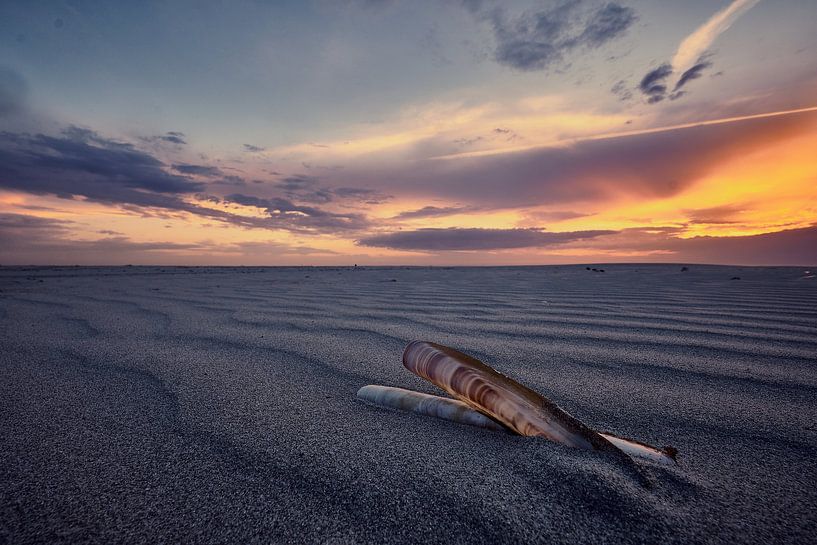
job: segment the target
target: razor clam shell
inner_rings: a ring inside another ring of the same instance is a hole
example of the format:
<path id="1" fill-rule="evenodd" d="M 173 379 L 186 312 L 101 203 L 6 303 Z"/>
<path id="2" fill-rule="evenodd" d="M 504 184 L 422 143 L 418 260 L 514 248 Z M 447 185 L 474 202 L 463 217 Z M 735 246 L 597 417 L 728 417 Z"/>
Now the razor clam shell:
<path id="1" fill-rule="evenodd" d="M 653 447 L 610 435 L 604 436 L 593 430 L 546 398 L 500 373 L 476 359 L 445 346 L 425 341 L 414 341 L 407 346 L 403 355 L 403 365 L 417 375 L 431 382 L 474 409 L 505 425 L 511 430 L 523 436 L 538 436 L 573 447 L 608 452 L 628 462 L 633 460 L 626 454 L 651 459 L 661 459 L 672 456 L 669 451 L 663 452 Z"/>
<path id="2" fill-rule="evenodd" d="M 676 449 L 672 447 L 668 447 L 660 448 L 637 441 L 631 439 L 623 438 L 608 432 L 597 432 L 603 437 L 619 449 L 631 457 L 637 458 L 665 465 L 676 465 Z"/>
<path id="3" fill-rule="evenodd" d="M 357 396 L 361 400 L 383 408 L 399 410 L 496 431 L 514 433 L 508 428 L 457 400 L 418 392 L 401 388 L 376 385 L 368 385 L 358 389 Z M 599 432 L 600 435 L 630 456 L 665 465 L 675 465 L 673 454 L 633 440 L 622 438 L 610 433 Z"/>
<path id="4" fill-rule="evenodd" d="M 456 400 L 400 388 L 376 385 L 367 385 L 358 390 L 357 397 L 362 400 L 378 406 L 400 410 L 438 418 L 463 424 L 499 431 L 509 432 L 506 427 L 481 413 L 474 410 L 464 403 Z"/>

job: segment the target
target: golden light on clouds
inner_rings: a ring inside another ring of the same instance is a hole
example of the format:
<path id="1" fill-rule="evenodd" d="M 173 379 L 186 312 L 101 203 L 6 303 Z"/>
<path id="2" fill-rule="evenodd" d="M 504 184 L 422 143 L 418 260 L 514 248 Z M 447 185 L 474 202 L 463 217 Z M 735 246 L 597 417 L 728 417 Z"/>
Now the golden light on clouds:
<path id="1" fill-rule="evenodd" d="M 444 154 L 443 157 L 485 152 L 492 153 L 528 146 L 557 145 L 566 139 L 573 139 L 622 128 L 630 118 L 626 114 L 598 112 L 591 109 L 581 110 L 560 95 L 527 97 L 507 103 L 487 103 L 475 106 L 468 106 L 461 103 L 432 103 L 407 109 L 385 123 L 350 128 L 343 139 L 317 142 L 308 142 L 270 149 L 263 152 L 263 157 L 285 161 L 313 160 L 325 163 L 380 153 L 403 153 L 428 141 L 450 144 L 455 153 Z"/>
<path id="2" fill-rule="evenodd" d="M 562 244 L 459 252 L 468 259 L 514 263 L 611 258 L 665 257 L 675 255 L 662 241 L 709 237 L 736 237 L 809 227 L 817 223 L 817 164 L 813 159 L 817 138 L 810 116 L 817 107 L 618 132 L 609 130 L 622 126 L 622 117 L 582 112 L 539 112 L 558 101 L 547 97 L 514 103 L 514 109 L 537 113 L 528 117 L 490 107 L 467 109 L 428 128 L 416 123 L 402 132 L 364 138 L 341 145 L 322 148 L 307 146 L 298 149 L 344 161 L 362 152 L 375 159 L 390 156 L 381 150 L 415 145 L 431 135 L 449 140 L 466 134 L 493 134 L 504 139 L 508 133 L 495 131 L 506 126 L 544 140 L 565 131 L 572 136 L 550 147 L 540 145 L 523 150 L 570 150 L 583 142 L 614 141 L 738 123 L 790 118 L 794 121 L 762 130 L 734 149 L 726 145 L 723 157 L 706 157 L 708 166 L 698 178 L 686 179 L 674 191 L 654 191 L 615 176 L 629 176 L 625 168 L 605 178 L 604 172 L 589 177 L 595 196 L 550 203 L 538 201 L 504 206 L 471 200 L 465 191 L 460 199 L 418 197 L 411 185 L 378 191 L 388 197 L 348 201 L 321 184 L 323 174 L 288 178 L 281 175 L 255 187 L 280 199 L 244 200 L 213 196 L 210 188 L 219 181 L 200 174 L 192 178 L 204 185 L 201 192 L 178 196 L 183 205 L 176 209 L 113 205 L 81 197 L 67 198 L 10 191 L 0 192 L 0 212 L 50 220 L 54 239 L 68 242 L 111 240 L 153 248 L 147 260 L 163 255 L 218 262 L 239 258 L 251 263 L 337 263 L 350 259 L 364 263 L 419 263 L 433 255 L 438 260 L 452 259 L 432 250 L 365 246 L 358 241 L 372 236 L 405 231 L 491 229 L 495 230 L 540 229 L 551 234 L 592 231 L 617 232 L 616 238 L 582 238 Z M 311 219 L 311 214 L 342 217 L 366 217 L 361 227 L 332 232 L 277 220 L 290 218 Z M 492 149 L 449 156 L 452 166 L 460 157 L 489 157 L 520 152 L 513 139 L 474 142 Z M 326 200 L 289 206 L 285 203 L 318 197 L 321 190 Z M 252 162 L 240 165 L 244 172 L 265 170 Z M 558 182 L 569 185 L 578 181 L 569 177 Z M 285 205 L 280 211 L 269 205 L 279 202 Z M 165 249 L 159 242 L 173 240 Z M 433 115 L 417 114 L 420 120 Z M 240 193 L 246 188 L 228 188 Z"/>

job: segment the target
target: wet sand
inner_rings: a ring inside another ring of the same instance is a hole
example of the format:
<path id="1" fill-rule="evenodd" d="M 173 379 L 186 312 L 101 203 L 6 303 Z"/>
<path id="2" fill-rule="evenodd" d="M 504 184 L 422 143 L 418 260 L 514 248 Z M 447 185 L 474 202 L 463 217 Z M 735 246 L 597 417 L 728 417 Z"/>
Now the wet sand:
<path id="1" fill-rule="evenodd" d="M 604 274 L 576 266 L 525 268 L 0 268 L 0 543 L 268 542 L 631 543 L 808 543 L 817 532 L 817 281 L 802 268 L 754 268 L 665 265 L 604 265 Z M 644 487 L 612 458 L 555 444 L 372 407 L 356 400 L 356 389 L 370 383 L 438 393 L 399 363 L 404 345 L 415 338 L 435 341 L 469 353 L 544 394 L 592 427 L 680 450 L 676 469 L 642 464 L 653 485 Z"/>

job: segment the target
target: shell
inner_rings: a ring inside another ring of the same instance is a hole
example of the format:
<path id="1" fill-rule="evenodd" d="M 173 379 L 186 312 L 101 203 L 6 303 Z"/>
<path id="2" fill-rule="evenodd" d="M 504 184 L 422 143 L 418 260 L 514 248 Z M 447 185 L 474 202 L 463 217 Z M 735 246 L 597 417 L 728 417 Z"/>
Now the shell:
<path id="1" fill-rule="evenodd" d="M 674 449 L 661 450 L 639 442 L 617 437 L 611 434 L 603 435 L 587 426 L 546 398 L 500 373 L 476 359 L 445 346 L 425 341 L 414 341 L 407 346 L 403 355 L 403 364 L 410 371 L 434 384 L 477 411 L 501 423 L 514 432 L 524 436 L 540 436 L 552 441 L 578 448 L 608 452 L 615 456 L 630 459 L 628 455 L 674 463 Z"/>
<path id="2" fill-rule="evenodd" d="M 459 401 L 400 388 L 376 385 L 367 385 L 358 390 L 357 397 L 362 400 L 378 406 L 416 413 L 468 425 L 499 431 L 510 431 L 502 425 L 479 412 L 475 411 L 464 403 Z"/>

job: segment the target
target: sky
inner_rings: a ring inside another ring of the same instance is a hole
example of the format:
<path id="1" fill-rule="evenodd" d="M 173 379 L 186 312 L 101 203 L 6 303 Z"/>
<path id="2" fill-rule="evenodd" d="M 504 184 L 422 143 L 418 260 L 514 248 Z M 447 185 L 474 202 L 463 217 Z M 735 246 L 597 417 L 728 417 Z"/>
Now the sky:
<path id="1" fill-rule="evenodd" d="M 317 265 L 522 265 L 617 262 L 718 263 L 756 265 L 817 265 L 817 4 L 812 0 L 539 0 L 518 2 L 482 0 L 167 1 L 119 2 L 67 1 L 0 2 L 0 264 Z"/>

